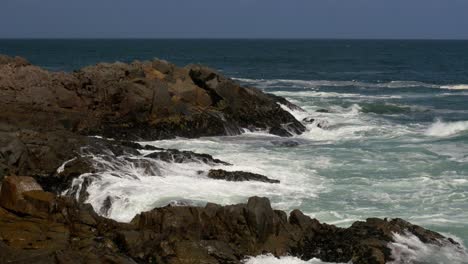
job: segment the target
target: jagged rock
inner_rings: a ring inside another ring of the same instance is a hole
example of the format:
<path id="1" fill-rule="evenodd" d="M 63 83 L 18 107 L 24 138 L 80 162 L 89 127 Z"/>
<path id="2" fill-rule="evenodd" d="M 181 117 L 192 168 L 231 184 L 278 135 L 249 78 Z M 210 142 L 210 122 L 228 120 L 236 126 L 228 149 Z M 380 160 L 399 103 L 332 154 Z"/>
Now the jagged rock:
<path id="1" fill-rule="evenodd" d="M 258 89 L 244 87 L 208 68 L 196 65 L 179 68 L 164 61 L 140 62 L 136 61 L 130 64 L 118 63 L 103 63 L 93 66 L 86 67 L 72 73 L 59 73 L 46 71 L 38 67 L 21 62 L 19 58 L 2 57 L 0 65 L 0 116 L 15 126 L 32 129 L 59 129 L 86 134 L 96 134 L 121 139 L 142 139 L 151 140 L 178 136 L 193 137 L 240 133 L 240 128 L 249 127 L 262 129 L 288 124 L 290 130 L 300 134 L 305 128 L 290 114 L 282 109 L 276 102 L 285 100 L 265 94 Z"/>
<path id="2" fill-rule="evenodd" d="M 36 179 L 44 189 L 44 190 L 58 194 L 62 193 L 64 191 L 70 187 L 73 180 L 83 174 L 88 173 L 93 173 L 97 172 L 93 165 L 91 158 L 87 157 L 77 156 L 72 159 L 67 161 L 59 167 L 53 175 L 44 176 L 40 177 L 36 177 Z"/>
<path id="3" fill-rule="evenodd" d="M 222 206 L 210 203 L 203 207 L 180 206 L 176 207 L 168 206 L 139 214 L 128 224 L 119 223 L 98 216 L 89 205 L 83 205 L 68 197 L 57 197 L 38 189 L 32 178 L 22 178 L 2 187 L 2 193 L 12 193 L 16 183 L 24 181 L 34 188 L 21 188 L 23 197 L 13 195 L 20 201 L 24 199 L 34 203 L 35 207 L 44 209 L 44 214 L 40 215 L 32 214 L 25 218 L 22 213 L 0 207 L 0 263 L 183 263 L 241 263 L 245 256 L 253 256 L 269 253 L 279 256 L 292 255 L 306 260 L 316 257 L 327 261 L 352 262 L 358 264 L 372 263 L 383 264 L 392 259 L 387 244 L 393 241 L 393 232 L 400 233 L 411 232 L 422 241 L 435 244 L 448 243 L 457 246 L 456 242 L 446 239 L 438 233 L 432 232 L 399 219 L 391 220 L 369 219 L 365 222 L 357 222 L 347 229 L 323 224 L 306 216 L 296 209 L 287 217 L 285 212 L 273 210 L 267 198 L 251 197 L 246 204 Z M 48 206 L 49 199 L 53 199 L 53 206 Z"/>
<path id="4" fill-rule="evenodd" d="M 61 197 L 56 197 L 51 193 L 42 191 L 32 177 L 18 177 L 14 178 L 10 176 L 4 180 L 8 184 L 2 186 L 2 202 L 5 195 L 20 191 L 21 195 L 11 196 L 15 207 L 5 210 L 3 202 L 0 208 L 0 252 L 1 258 L 0 263 L 120 263 L 124 264 L 135 263 L 131 258 L 120 253 L 118 247 L 107 230 L 114 229 L 118 226 L 115 222 L 99 217 L 90 206 L 81 205 L 72 199 Z M 18 204 L 26 204 L 35 211 L 18 210 Z M 124 224 L 118 224 L 124 228 Z M 24 217 L 25 213 L 29 217 Z"/>
<path id="5" fill-rule="evenodd" d="M 278 180 L 271 179 L 265 176 L 258 174 L 246 172 L 238 171 L 227 171 L 219 169 L 215 170 L 210 170 L 207 177 L 218 180 L 235 181 L 256 181 L 272 183 L 280 183 L 280 181 Z"/>
<path id="6" fill-rule="evenodd" d="M 181 151 L 174 149 L 166 149 L 160 151 L 151 153 L 145 156 L 146 157 L 161 160 L 167 162 L 181 163 L 192 162 L 202 162 L 207 164 L 216 165 L 232 165 L 228 163 L 214 158 L 208 154 L 201 154 L 190 151 Z"/>
<path id="7" fill-rule="evenodd" d="M 83 68 L 72 73 L 50 72 L 30 64 L 25 59 L 0 56 L 0 178 L 6 175 L 33 175 L 50 191 L 58 192 L 76 176 L 70 174 L 54 188 L 56 178 L 47 182 L 45 178 L 51 176 L 58 176 L 55 172 L 64 162 L 83 154 L 82 146 L 100 151 L 100 145 L 95 138 L 88 138 L 83 135 L 97 135 L 115 139 L 115 144 L 107 144 L 106 149 L 111 151 L 114 155 L 122 155 L 127 152 L 136 153 L 136 148 L 126 148 L 121 140 L 150 140 L 170 138 L 178 136 L 190 138 L 204 136 L 235 135 L 241 133 L 243 128 L 254 130 L 271 128 L 273 134 L 285 136 L 302 133 L 306 128 L 289 113 L 281 108 L 277 103 L 293 106 L 283 98 L 266 94 L 255 88 L 245 87 L 211 69 L 196 64 L 181 68 L 167 62 L 158 60 L 142 62 L 136 61 L 130 64 L 120 63 L 104 63 Z"/>

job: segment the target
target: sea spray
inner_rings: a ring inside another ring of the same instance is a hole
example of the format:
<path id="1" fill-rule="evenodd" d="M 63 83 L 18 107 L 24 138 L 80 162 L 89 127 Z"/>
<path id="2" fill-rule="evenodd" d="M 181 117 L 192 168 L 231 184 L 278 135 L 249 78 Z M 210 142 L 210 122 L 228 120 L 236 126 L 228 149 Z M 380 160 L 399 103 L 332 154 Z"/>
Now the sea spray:
<path id="1" fill-rule="evenodd" d="M 426 136 L 441 137 L 445 137 L 452 136 L 458 134 L 462 132 L 468 131 L 468 121 L 446 122 L 441 121 L 443 120 L 437 119 L 425 132 Z"/>

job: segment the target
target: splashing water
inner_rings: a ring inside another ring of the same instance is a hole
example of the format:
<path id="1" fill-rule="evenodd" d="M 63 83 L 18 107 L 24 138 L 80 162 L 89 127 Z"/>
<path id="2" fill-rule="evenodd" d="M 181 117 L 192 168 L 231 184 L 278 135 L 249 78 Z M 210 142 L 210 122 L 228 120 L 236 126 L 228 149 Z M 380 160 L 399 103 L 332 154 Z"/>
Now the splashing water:
<path id="1" fill-rule="evenodd" d="M 436 137 L 446 137 L 455 135 L 464 132 L 468 131 L 468 121 L 448 122 L 444 122 L 440 120 L 437 120 L 436 122 L 429 127 L 425 133 L 426 135 Z"/>

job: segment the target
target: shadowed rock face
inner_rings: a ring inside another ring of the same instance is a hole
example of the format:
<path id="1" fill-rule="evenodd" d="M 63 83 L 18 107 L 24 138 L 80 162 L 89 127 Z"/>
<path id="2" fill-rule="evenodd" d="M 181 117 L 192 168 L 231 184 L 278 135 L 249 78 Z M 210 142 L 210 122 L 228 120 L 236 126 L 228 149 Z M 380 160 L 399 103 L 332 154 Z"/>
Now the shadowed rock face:
<path id="1" fill-rule="evenodd" d="M 57 197 L 41 190 L 31 177 L 7 177 L 0 193 L 0 197 L 8 197 L 10 204 L 0 204 L 0 263 L 175 263 L 240 263 L 245 256 L 254 256 L 267 253 L 282 256 L 289 254 L 306 260 L 316 257 L 328 261 L 347 262 L 351 260 L 356 264 L 376 263 L 381 264 L 391 260 L 390 251 L 387 247 L 388 243 L 393 241 L 393 232 L 402 233 L 409 231 L 426 243 L 440 244 L 445 238 L 438 233 L 432 232 L 399 219 L 390 220 L 369 219 L 365 222 L 356 222 L 349 228 L 345 229 L 321 223 L 306 216 L 296 209 L 289 216 L 283 211 L 273 210 L 267 198 L 251 197 L 246 204 L 222 206 L 215 204 L 208 204 L 204 207 L 193 207 L 189 206 L 175 207 L 168 206 L 139 214 L 128 224 L 119 223 L 98 216 L 89 205 L 81 205 L 71 198 Z M 457 246 L 451 239 L 444 242 Z"/>

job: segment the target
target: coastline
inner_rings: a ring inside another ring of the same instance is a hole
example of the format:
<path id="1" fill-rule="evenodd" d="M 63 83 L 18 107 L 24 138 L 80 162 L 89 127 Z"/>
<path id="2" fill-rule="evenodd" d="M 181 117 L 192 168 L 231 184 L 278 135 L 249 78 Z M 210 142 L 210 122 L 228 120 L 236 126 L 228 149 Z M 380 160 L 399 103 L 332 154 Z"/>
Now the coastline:
<path id="1" fill-rule="evenodd" d="M 181 261 L 181 256 L 191 252 L 193 258 L 214 263 L 237 263 L 247 256 L 269 253 L 279 256 L 290 254 L 307 259 L 318 257 L 324 260 L 346 262 L 351 260 L 355 263 L 384 263 L 391 260 L 391 250 L 386 246 L 394 240 L 393 232 L 403 234 L 409 229 L 423 242 L 438 244 L 442 236 L 400 220 L 391 221 L 371 219 L 366 222 L 358 222 L 348 230 L 322 224 L 295 211 L 288 219 L 286 213 L 272 210 L 268 200 L 253 197 L 247 204 L 223 207 L 211 204 L 204 208 L 187 206 L 158 208 L 138 216 L 130 225 L 120 224 L 100 217 L 89 207 L 65 197 L 57 197 L 40 189 L 60 194 L 67 190 L 75 179 L 84 174 L 99 175 L 99 167 L 83 154 L 101 155 L 111 161 L 125 153 L 138 153 L 141 148 L 158 154 L 152 158 L 160 160 L 166 157 L 183 162 L 194 159 L 203 162 L 222 162 L 206 155 L 140 146 L 130 141 L 163 139 L 179 136 L 192 138 L 214 135 L 237 135 L 245 128 L 252 131 L 265 130 L 273 134 L 286 137 L 304 132 L 304 126 L 288 112 L 282 109 L 277 103 L 300 109 L 281 97 L 267 95 L 257 89 L 244 87 L 212 70 L 199 66 L 180 68 L 163 61 L 105 64 L 88 67 L 74 73 L 52 73 L 31 65 L 25 59 L 2 57 L 0 63 L 2 102 L 2 169 L 4 175 L 32 175 L 42 187 L 24 190 L 13 195 L 2 184 L 2 193 L 12 201 L 2 209 L 2 219 L 18 222 L 32 218 L 40 226 L 48 228 L 57 224 L 71 234 L 67 239 L 82 236 L 86 240 L 102 240 L 84 244 L 92 253 L 88 256 L 76 251 L 80 246 L 73 242 L 63 247 L 52 248 L 46 242 L 27 244 L 12 241 L 3 242 L 2 249 L 15 261 L 30 247 L 49 259 L 59 259 L 58 250 L 64 250 L 69 258 L 73 256 L 99 258 L 115 257 L 117 263 L 147 262 L 161 257 L 163 263 L 193 263 Z M 84 180 L 78 189 L 69 193 L 81 202 L 87 200 Z M 146 170 L 158 170 L 146 159 L 128 161 Z M 162 239 L 156 245 L 147 241 L 159 236 L 180 237 L 174 241 Z M 71 232 L 75 223 L 86 229 L 90 227 L 97 230 L 98 235 L 81 230 Z M 18 226 L 5 224 L 5 239 Z M 248 229 L 248 234 L 235 243 L 231 242 L 239 230 L 243 235 Z M 122 229 L 129 232 L 116 237 L 108 235 Z M 344 238 L 352 238 L 339 248 L 335 245 Z M 111 140 L 91 138 L 90 135 L 115 138 Z M 34 180 L 23 178 L 10 178 L 17 182 Z M 221 220 L 219 224 L 211 217 L 220 215 Z M 26 241 L 38 238 L 23 234 Z M 63 210 L 80 212 L 63 215 Z M 173 224 L 175 228 L 154 228 Z M 214 230 L 202 226 L 223 226 Z M 161 218 L 165 209 L 170 218 Z M 454 240 L 447 240 L 451 245 L 458 246 Z M 195 229 L 185 228 L 195 222 Z M 62 243 L 64 238 L 51 237 Z M 237 217 L 241 219 L 236 223 L 230 223 Z M 98 250 L 107 247 L 105 253 Z M 144 253 L 153 250 L 157 253 Z"/>

